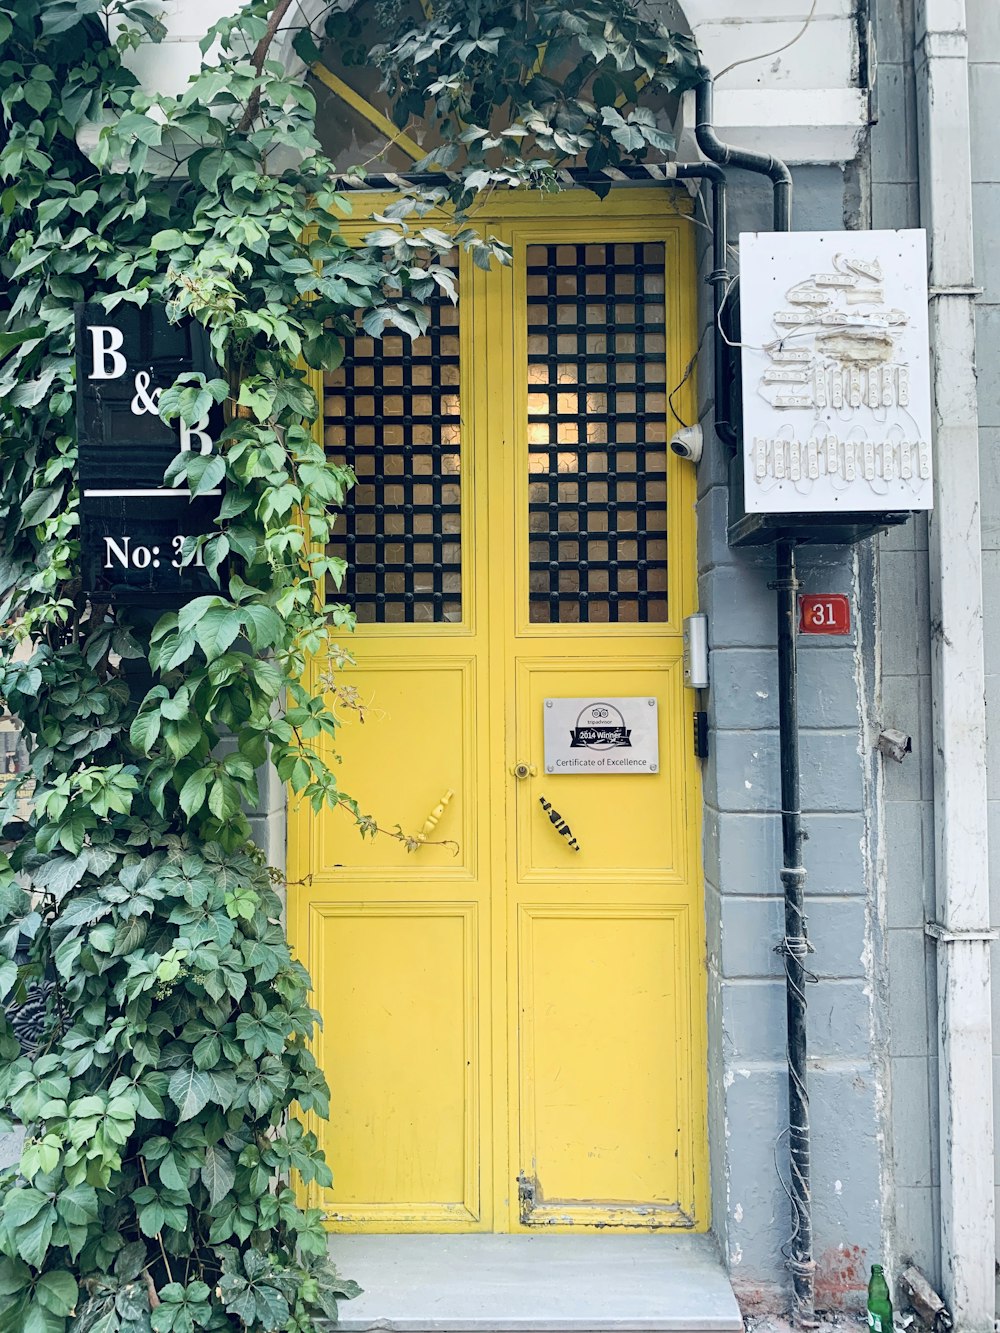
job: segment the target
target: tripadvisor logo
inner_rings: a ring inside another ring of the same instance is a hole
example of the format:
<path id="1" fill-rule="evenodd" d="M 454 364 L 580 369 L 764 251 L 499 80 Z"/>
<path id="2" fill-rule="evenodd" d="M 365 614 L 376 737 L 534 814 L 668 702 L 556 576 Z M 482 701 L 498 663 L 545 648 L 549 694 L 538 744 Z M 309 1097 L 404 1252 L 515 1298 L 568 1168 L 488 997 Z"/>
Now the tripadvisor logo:
<path id="1" fill-rule="evenodd" d="M 611 704 L 599 701 L 587 705 L 578 715 L 575 727 L 571 728 L 571 748 L 588 748 L 594 750 L 602 750 L 620 748 L 631 748 L 630 731 L 621 712 Z"/>

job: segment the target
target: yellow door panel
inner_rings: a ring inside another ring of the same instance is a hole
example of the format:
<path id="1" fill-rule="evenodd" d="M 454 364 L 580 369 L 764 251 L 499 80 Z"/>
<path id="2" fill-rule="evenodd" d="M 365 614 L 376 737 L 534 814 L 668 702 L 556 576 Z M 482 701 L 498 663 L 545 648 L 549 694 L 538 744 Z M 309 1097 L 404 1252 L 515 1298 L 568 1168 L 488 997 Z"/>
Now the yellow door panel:
<path id="1" fill-rule="evenodd" d="M 288 924 L 291 939 L 311 971 L 324 1026 L 315 1048 L 332 1088 L 330 1122 L 308 1118 L 335 1170 L 332 1190 L 308 1189 L 307 1202 L 325 1209 L 331 1228 L 352 1231 L 465 1231 L 492 1228 L 492 981 L 490 745 L 480 720 L 488 713 L 489 674 L 482 615 L 485 548 L 475 537 L 477 491 L 470 344 L 472 303 L 463 294 L 477 282 L 463 258 L 459 309 L 441 302 L 431 332 L 420 340 L 357 338 L 343 366 L 322 384 L 327 448 L 354 466 L 359 480 L 333 550 L 350 558 L 359 629 L 344 640 L 357 664 L 336 672 L 338 731 L 332 750 L 342 758 L 342 786 L 384 831 L 363 840 L 344 810 L 316 815 L 293 799 L 290 810 Z M 313 680 L 322 679 L 326 663 L 312 663 Z M 410 852 L 402 838 L 426 839 Z"/>
<path id="2" fill-rule="evenodd" d="M 633 652 L 614 659 L 595 660 L 589 643 L 581 655 L 563 659 L 539 658 L 518 661 L 518 754 L 528 759 L 535 773 L 514 787 L 517 810 L 517 880 L 582 884 L 597 880 L 633 886 L 636 882 L 687 882 L 689 842 L 683 784 L 688 729 L 683 701 L 682 666 L 677 658 L 636 659 Z M 545 764 L 543 724 L 546 699 L 559 697 L 601 699 L 624 696 L 656 702 L 660 762 L 656 773 L 550 773 Z M 557 810 L 575 835 L 580 850 L 570 850 L 567 838 L 559 834 L 541 803 L 543 799 Z"/>
<path id="3" fill-rule="evenodd" d="M 407 880 L 475 876 L 477 860 L 477 812 L 482 804 L 477 779 L 476 658 L 455 653 L 448 658 L 378 653 L 358 644 L 359 667 L 342 672 L 341 683 L 357 688 L 360 709 L 338 709 L 343 722 L 336 736 L 336 752 L 341 756 L 345 789 L 383 826 L 426 841 L 415 853 L 399 840 L 383 836 L 365 839 L 344 836 L 347 821 L 320 820 L 317 871 L 334 868 L 368 876 L 401 875 Z"/>
<path id="4" fill-rule="evenodd" d="M 597 1220 L 646 1228 L 678 1223 L 680 1199 L 691 1205 L 690 1155 L 681 1160 L 686 1128 L 682 1116 L 686 1016 L 681 989 L 686 936 L 683 908 L 594 905 L 534 906 L 520 909 L 518 933 L 521 1161 L 526 1164 L 520 1190 L 520 1220 L 524 1225 L 583 1224 Z"/>
<path id="5" fill-rule="evenodd" d="M 333 1089 L 329 1124 L 314 1122 L 336 1175 L 332 1190 L 307 1192 L 338 1230 L 706 1229 L 708 1221 L 704 1067 L 704 973 L 698 769 L 690 748 L 692 696 L 682 685 L 681 630 L 695 603 L 694 470 L 666 449 L 676 413 L 693 421 L 694 265 L 691 225 L 668 190 L 628 189 L 601 201 L 581 190 L 546 198 L 516 191 L 494 199 L 479 229 L 509 243 L 514 263 L 482 273 L 461 257 L 459 310 L 437 306 L 428 335 L 417 342 L 360 340 L 325 386 L 327 446 L 359 474 L 337 551 L 353 563 L 348 590 L 361 622 L 349 646 L 357 664 L 338 674 L 339 685 L 356 686 L 361 712 L 339 701 L 343 786 L 383 828 L 423 840 L 414 852 L 386 833 L 362 842 L 345 814 L 290 808 L 288 924 L 292 942 L 310 968 L 325 1026 L 315 1048 Z M 656 699 L 658 758 L 656 772 L 546 772 L 545 699 Z"/>
<path id="6" fill-rule="evenodd" d="M 331 1072 L 334 1091 L 327 1134 L 340 1147 L 333 1189 L 323 1192 L 322 1202 L 332 1220 L 374 1223 L 380 1227 L 476 1223 L 480 1217 L 478 1142 L 477 957 L 477 906 L 471 903 L 315 903 L 311 910 L 310 933 L 315 945 L 310 967 L 316 986 L 316 1003 L 326 1020 L 317 1044 L 317 1059 Z"/>

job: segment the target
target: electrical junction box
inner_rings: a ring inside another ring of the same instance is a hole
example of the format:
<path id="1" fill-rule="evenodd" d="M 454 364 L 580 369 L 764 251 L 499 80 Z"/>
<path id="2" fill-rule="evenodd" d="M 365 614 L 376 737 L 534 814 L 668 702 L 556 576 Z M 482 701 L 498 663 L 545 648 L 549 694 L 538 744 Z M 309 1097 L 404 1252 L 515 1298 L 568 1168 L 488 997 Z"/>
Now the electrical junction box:
<path id="1" fill-rule="evenodd" d="M 786 536 L 810 542 L 855 542 L 932 506 L 931 414 L 925 235 L 922 230 L 857 232 L 745 233 L 740 236 L 740 351 L 742 406 L 742 446 L 731 470 L 730 541 L 734 545 L 768 543 Z"/>
<path id="2" fill-rule="evenodd" d="M 683 625 L 683 671 L 685 687 L 695 689 L 706 689 L 709 684 L 708 649 L 708 618 L 704 613 L 697 613 L 685 618 Z"/>

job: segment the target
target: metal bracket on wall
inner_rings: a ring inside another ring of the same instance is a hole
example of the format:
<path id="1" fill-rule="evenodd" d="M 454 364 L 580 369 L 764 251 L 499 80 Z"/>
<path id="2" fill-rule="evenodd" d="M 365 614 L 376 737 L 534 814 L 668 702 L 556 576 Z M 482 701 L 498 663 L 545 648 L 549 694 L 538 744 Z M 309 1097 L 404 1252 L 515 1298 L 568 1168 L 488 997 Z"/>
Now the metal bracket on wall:
<path id="1" fill-rule="evenodd" d="M 988 928 L 967 930 L 950 930 L 936 922 L 926 922 L 924 928 L 926 935 L 940 943 L 949 943 L 963 941 L 982 941 L 987 942 L 1000 939 L 1000 930 Z"/>

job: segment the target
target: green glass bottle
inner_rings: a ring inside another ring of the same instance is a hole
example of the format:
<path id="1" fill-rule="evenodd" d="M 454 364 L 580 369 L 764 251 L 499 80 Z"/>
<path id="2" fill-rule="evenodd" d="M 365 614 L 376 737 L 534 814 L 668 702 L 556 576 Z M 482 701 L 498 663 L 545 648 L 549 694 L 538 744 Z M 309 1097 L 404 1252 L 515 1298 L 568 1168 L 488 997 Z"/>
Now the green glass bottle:
<path id="1" fill-rule="evenodd" d="M 868 1326 L 873 1333 L 892 1333 L 893 1327 L 892 1305 L 888 1288 L 881 1265 L 873 1264 L 868 1288 L 867 1307 Z"/>

